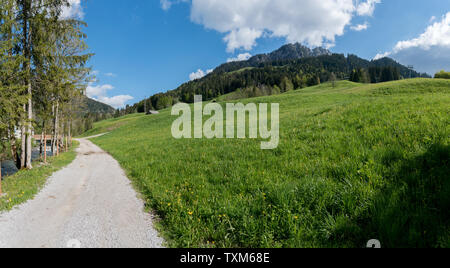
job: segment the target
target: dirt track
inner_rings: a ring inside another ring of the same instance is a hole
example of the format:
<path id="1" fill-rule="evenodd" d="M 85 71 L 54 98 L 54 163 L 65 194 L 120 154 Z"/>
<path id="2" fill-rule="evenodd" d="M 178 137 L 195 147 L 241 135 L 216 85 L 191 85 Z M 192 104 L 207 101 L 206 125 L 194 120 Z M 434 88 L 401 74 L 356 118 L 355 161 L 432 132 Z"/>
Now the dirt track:
<path id="1" fill-rule="evenodd" d="M 163 242 L 153 227 L 151 215 L 143 211 L 143 203 L 137 196 L 120 166 L 112 157 L 86 139 L 81 139 L 77 157 L 70 165 L 52 176 L 45 187 L 35 198 L 13 210 L 0 215 L 0 247 L 51 248 L 77 247 L 88 248 L 118 248 L 127 247 L 138 248 L 161 247 Z"/>

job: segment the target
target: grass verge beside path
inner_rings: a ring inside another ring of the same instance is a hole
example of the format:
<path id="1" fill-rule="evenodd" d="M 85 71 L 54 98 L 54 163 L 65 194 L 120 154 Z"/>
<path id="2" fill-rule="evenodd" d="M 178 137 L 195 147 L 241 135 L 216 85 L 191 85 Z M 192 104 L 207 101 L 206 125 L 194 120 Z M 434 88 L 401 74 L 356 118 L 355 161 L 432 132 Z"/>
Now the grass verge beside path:
<path id="1" fill-rule="evenodd" d="M 48 178 L 55 172 L 68 165 L 75 159 L 76 155 L 75 149 L 78 147 L 79 143 L 75 140 L 72 147 L 69 152 L 63 153 L 57 157 L 52 157 L 48 158 L 48 164 L 39 166 L 31 170 L 23 170 L 11 176 L 5 178 L 2 183 L 3 190 L 7 195 L 1 198 L 0 199 L 0 212 L 10 210 L 16 206 L 26 202 L 34 197 L 43 187 L 47 181 Z"/>

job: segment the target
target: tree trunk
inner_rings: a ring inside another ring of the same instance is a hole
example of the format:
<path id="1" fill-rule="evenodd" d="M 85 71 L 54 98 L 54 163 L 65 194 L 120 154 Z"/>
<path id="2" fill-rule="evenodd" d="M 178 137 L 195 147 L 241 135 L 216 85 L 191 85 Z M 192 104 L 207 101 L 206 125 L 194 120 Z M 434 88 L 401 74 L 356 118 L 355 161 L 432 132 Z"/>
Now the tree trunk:
<path id="1" fill-rule="evenodd" d="M 52 152 L 54 156 L 58 155 L 58 134 L 59 130 L 58 128 L 59 124 L 58 115 L 59 106 L 59 102 L 57 100 L 56 105 L 54 108 L 54 125 L 52 147 Z"/>
<path id="2" fill-rule="evenodd" d="M 64 152 L 65 150 L 64 146 L 65 134 L 65 125 L 63 122 L 61 129 L 61 152 Z"/>
<path id="3" fill-rule="evenodd" d="M 18 155 L 17 148 L 15 133 L 15 129 L 14 127 L 10 125 L 10 136 L 9 138 L 10 142 L 11 156 L 17 168 L 20 168 L 20 159 Z"/>
<path id="4" fill-rule="evenodd" d="M 2 162 L 0 159 L 0 197 L 3 193 L 2 192 L 2 173 L 1 166 Z"/>
<path id="5" fill-rule="evenodd" d="M 47 163 L 47 139 L 46 134 L 44 129 L 44 163 Z"/>
<path id="6" fill-rule="evenodd" d="M 43 158 L 43 143 L 45 132 L 44 134 L 44 129 L 42 129 L 41 137 L 40 142 L 39 149 L 40 147 L 40 160 L 44 159 Z"/>
<path id="7" fill-rule="evenodd" d="M 28 88 L 27 96 L 28 98 L 28 109 L 24 107 L 25 112 L 28 112 L 27 117 L 25 128 L 26 134 L 22 132 L 22 136 L 26 138 L 26 143 L 23 147 L 24 151 L 22 154 L 26 159 L 23 159 L 24 165 L 27 169 L 32 169 L 31 160 L 32 142 L 31 144 L 32 139 L 31 135 L 32 129 L 32 96 L 31 73 L 31 60 L 32 56 L 31 51 L 31 25 L 29 21 L 32 5 L 32 1 L 22 1 L 23 30 L 23 54 L 25 58 L 26 62 L 23 66 L 26 76 L 25 80 L 27 84 Z M 22 145 L 24 142 L 22 140 Z"/>
<path id="8" fill-rule="evenodd" d="M 59 156 L 60 150 L 60 141 L 61 137 L 60 132 L 59 120 L 59 116 L 58 114 L 57 125 L 57 129 L 56 136 L 57 134 L 56 145 L 56 156 Z"/>
<path id="9" fill-rule="evenodd" d="M 51 149 L 53 156 L 55 153 L 54 147 L 55 148 L 54 144 L 56 132 L 55 131 L 56 125 L 55 121 L 56 123 L 55 110 L 55 106 L 56 105 L 52 104 L 52 114 L 53 118 L 52 116 L 53 121 L 52 124 L 53 122 L 52 132 L 51 145 Z"/>
<path id="10" fill-rule="evenodd" d="M 56 156 L 59 156 L 60 150 L 60 135 L 59 130 L 60 132 L 59 123 L 59 117 L 57 120 L 58 123 L 57 124 L 56 140 Z"/>
<path id="11" fill-rule="evenodd" d="M 28 93 L 29 97 L 28 102 L 28 118 L 27 137 L 27 145 L 26 168 L 28 169 L 32 169 L 32 119 L 32 89 L 31 82 L 29 82 L 28 85 Z"/>
<path id="12" fill-rule="evenodd" d="M 69 121 L 68 130 L 69 146 L 72 147 L 72 136 L 71 129 L 72 123 L 73 122 Z"/>
<path id="13" fill-rule="evenodd" d="M 25 167 L 26 149 L 26 129 L 24 120 L 21 125 L 21 150 L 20 165 L 20 169 L 24 169 Z M 26 112 L 26 105 L 23 106 L 24 112 Z"/>
<path id="14" fill-rule="evenodd" d="M 60 128 L 59 123 L 60 125 L 59 118 L 59 102 L 57 102 L 56 108 L 55 112 L 56 110 L 56 156 L 58 156 L 60 152 Z"/>

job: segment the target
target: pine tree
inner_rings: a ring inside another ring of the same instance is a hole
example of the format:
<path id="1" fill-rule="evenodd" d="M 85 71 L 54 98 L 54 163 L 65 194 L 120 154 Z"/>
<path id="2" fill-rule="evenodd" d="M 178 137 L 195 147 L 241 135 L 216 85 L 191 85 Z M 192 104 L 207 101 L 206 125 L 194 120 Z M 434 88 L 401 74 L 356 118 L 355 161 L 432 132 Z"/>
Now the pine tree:
<path id="1" fill-rule="evenodd" d="M 17 33 L 18 26 L 15 15 L 15 0 L 2 0 L 0 3 L 0 134 L 0 139 L 6 136 L 9 141 L 11 149 L 11 157 L 16 158 L 18 154 L 16 146 L 15 133 L 17 123 L 23 119 L 24 114 L 20 112 L 22 107 L 25 103 L 26 99 L 23 97 L 25 93 L 24 88 L 20 83 L 22 75 L 21 66 L 23 63 L 23 57 L 15 53 L 14 49 L 20 41 L 20 37 Z M 20 161 L 16 160 L 16 163 Z"/>
<path id="2" fill-rule="evenodd" d="M 31 142 L 33 130 L 37 124 L 36 130 L 40 128 L 42 136 L 46 132 L 53 118 L 55 137 L 59 135 L 60 129 L 68 142 L 71 138 L 73 117 L 77 116 L 72 108 L 76 100 L 85 90 L 88 79 L 89 69 L 86 64 L 91 55 L 83 52 L 88 48 L 84 42 L 86 37 L 82 30 L 84 23 L 73 19 L 61 19 L 62 6 L 68 5 L 68 0 L 0 0 L 0 127 L 0 139 L 6 136 L 10 139 L 11 155 L 15 159 L 19 154 L 16 146 L 15 133 L 20 127 L 22 137 L 21 152 L 17 162 L 20 168 L 32 168 L 31 159 L 32 146 Z M 57 145 L 56 139 L 53 144 Z"/>
<path id="3" fill-rule="evenodd" d="M 332 72 L 330 75 L 329 81 L 330 80 L 332 84 L 333 89 L 334 88 L 336 87 L 336 79 L 337 81 L 336 75 Z"/>
<path id="4" fill-rule="evenodd" d="M 285 92 L 289 91 L 294 90 L 294 86 L 292 82 L 288 77 L 284 77 L 282 80 L 281 87 L 282 91 Z"/>

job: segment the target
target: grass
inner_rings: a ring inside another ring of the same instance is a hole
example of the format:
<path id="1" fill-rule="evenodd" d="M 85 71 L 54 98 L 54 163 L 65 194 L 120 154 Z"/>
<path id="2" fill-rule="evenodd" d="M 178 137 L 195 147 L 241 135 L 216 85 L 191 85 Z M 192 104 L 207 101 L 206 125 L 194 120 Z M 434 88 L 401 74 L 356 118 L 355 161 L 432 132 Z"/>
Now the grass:
<path id="1" fill-rule="evenodd" d="M 246 68 L 242 68 L 228 73 L 228 75 L 239 73 L 243 73 L 242 72 L 250 70 L 255 69 L 255 67 L 244 67 Z"/>
<path id="2" fill-rule="evenodd" d="M 384 247 L 450 247 L 450 146 L 450 80 L 415 79 L 373 85 L 339 82 L 336 87 L 326 84 L 274 96 L 242 100 L 242 102 L 265 102 L 280 103 L 280 145 L 276 150 L 260 151 L 260 140 L 228 140 L 222 139 L 176 140 L 171 137 L 171 124 L 176 118 L 167 110 L 153 116 L 133 115 L 98 123 L 86 136 L 111 131 L 106 135 L 92 140 L 112 154 L 120 163 L 137 189 L 143 194 L 148 208 L 156 212 L 161 219 L 159 228 L 172 247 L 364 247 L 368 239 L 379 239 Z"/>
<path id="3" fill-rule="evenodd" d="M 93 128 L 79 136 L 81 137 L 79 138 L 83 138 L 99 134 L 107 133 L 110 132 L 127 124 L 135 121 L 139 119 L 141 115 L 137 114 L 132 114 L 127 116 L 118 118 L 114 118 L 107 120 L 95 123 Z"/>
<path id="4" fill-rule="evenodd" d="M 5 177 L 2 183 L 3 192 L 8 194 L 0 199 L 0 212 L 10 210 L 16 206 L 26 202 L 34 197 L 44 186 L 48 178 L 55 172 L 68 165 L 75 159 L 76 155 L 75 149 L 79 146 L 78 141 L 74 141 L 74 145 L 69 152 L 63 153 L 56 157 L 52 157 L 48 158 L 47 164 L 38 166 L 31 170 L 23 170 L 11 176 Z"/>

